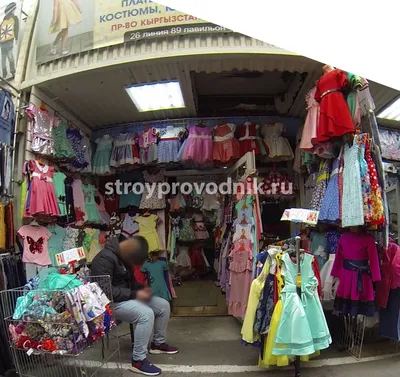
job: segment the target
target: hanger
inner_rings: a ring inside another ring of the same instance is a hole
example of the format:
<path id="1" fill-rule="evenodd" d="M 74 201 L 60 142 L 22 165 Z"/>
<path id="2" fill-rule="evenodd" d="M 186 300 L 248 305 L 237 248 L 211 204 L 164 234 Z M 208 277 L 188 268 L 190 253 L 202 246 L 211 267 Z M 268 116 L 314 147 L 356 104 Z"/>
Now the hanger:
<path id="1" fill-rule="evenodd" d="M 46 111 L 48 111 L 45 103 L 42 101 L 40 105 L 40 110 L 48 112 Z"/>
<path id="2" fill-rule="evenodd" d="M 36 160 L 39 164 L 43 166 L 46 165 L 42 160 L 40 156 L 36 156 Z"/>
<path id="3" fill-rule="evenodd" d="M 37 221 L 36 219 L 33 219 L 29 225 L 36 227 L 40 227 L 40 225 Z"/>

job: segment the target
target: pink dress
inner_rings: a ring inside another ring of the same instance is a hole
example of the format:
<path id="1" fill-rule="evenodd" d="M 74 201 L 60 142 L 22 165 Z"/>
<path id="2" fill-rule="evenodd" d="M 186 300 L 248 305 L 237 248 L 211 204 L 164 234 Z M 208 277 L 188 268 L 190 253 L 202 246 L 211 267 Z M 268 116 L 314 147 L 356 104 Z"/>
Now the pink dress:
<path id="1" fill-rule="evenodd" d="M 213 146 L 212 133 L 213 129 L 209 127 L 188 126 L 189 135 L 186 141 L 182 157 L 182 160 L 191 160 L 198 163 L 205 163 L 213 161 Z"/>
<path id="2" fill-rule="evenodd" d="M 381 280 L 378 254 L 373 236 L 365 233 L 356 233 L 350 232 L 342 235 L 339 241 L 334 263 L 332 268 L 331 275 L 339 279 L 339 284 L 334 305 L 336 311 L 355 316 L 359 314 L 369 316 L 373 316 L 375 312 L 374 292 L 373 283 Z"/>
<path id="3" fill-rule="evenodd" d="M 32 179 L 31 181 L 30 204 L 25 214 L 28 217 L 40 214 L 43 214 L 53 216 L 59 216 L 60 213 L 57 201 L 53 182 L 54 168 L 47 165 L 40 165 L 36 160 L 31 160 L 29 163 L 29 167 Z"/>
<path id="4" fill-rule="evenodd" d="M 230 254 L 231 261 L 229 265 L 230 277 L 230 292 L 228 304 L 228 313 L 233 316 L 240 318 L 244 318 L 246 312 L 249 293 L 252 280 L 252 262 L 253 254 L 251 241 L 247 239 L 242 239 L 235 242 Z"/>
<path id="5" fill-rule="evenodd" d="M 300 149 L 305 150 L 312 150 L 315 143 L 317 143 L 317 126 L 319 118 L 319 104 L 314 98 L 316 87 L 313 87 L 307 94 L 305 98 L 307 105 L 307 109 L 308 111 L 304 125 L 303 131 L 300 144 Z"/>

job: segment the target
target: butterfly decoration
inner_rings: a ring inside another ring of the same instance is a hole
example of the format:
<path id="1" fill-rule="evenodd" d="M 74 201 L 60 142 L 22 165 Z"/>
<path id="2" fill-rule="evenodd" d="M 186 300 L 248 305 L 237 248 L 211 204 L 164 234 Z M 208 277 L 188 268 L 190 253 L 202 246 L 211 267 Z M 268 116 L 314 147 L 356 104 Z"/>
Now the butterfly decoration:
<path id="1" fill-rule="evenodd" d="M 35 241 L 29 236 L 28 235 L 27 240 L 29 247 L 30 252 L 33 254 L 37 253 L 40 254 L 43 252 L 43 247 L 44 241 L 43 237 L 41 237 L 36 241 Z"/>

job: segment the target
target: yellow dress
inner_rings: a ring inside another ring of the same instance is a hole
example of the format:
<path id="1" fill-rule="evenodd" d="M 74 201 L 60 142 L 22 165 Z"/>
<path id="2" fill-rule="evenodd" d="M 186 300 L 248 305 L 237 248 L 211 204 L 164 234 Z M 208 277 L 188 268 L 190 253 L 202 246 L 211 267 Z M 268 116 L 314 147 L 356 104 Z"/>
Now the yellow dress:
<path id="1" fill-rule="evenodd" d="M 56 33 L 71 26 L 82 22 L 82 15 L 80 10 L 77 6 L 73 0 L 56 0 L 55 5 L 56 17 L 53 24 L 50 25 L 49 33 L 51 34 Z"/>
<path id="2" fill-rule="evenodd" d="M 140 215 L 136 220 L 139 226 L 139 235 L 145 238 L 148 243 L 149 248 L 149 252 L 162 250 L 162 247 L 156 229 L 158 218 L 158 216 L 152 214 L 146 217 Z"/>
<path id="3" fill-rule="evenodd" d="M 263 267 L 262 271 L 258 277 L 252 282 L 249 295 L 248 303 L 245 316 L 243 323 L 241 332 L 243 341 L 247 343 L 252 344 L 259 340 L 261 336 L 253 331 L 257 307 L 269 272 L 270 264 L 268 260 Z"/>
<path id="4" fill-rule="evenodd" d="M 276 286 L 278 291 L 278 296 L 279 298 L 275 306 L 271 320 L 268 336 L 264 346 L 263 355 L 263 359 L 260 356 L 258 366 L 261 367 L 268 368 L 271 366 L 280 366 L 278 367 L 288 366 L 291 361 L 294 360 L 294 357 L 288 357 L 287 355 L 283 355 L 277 356 L 272 354 L 272 350 L 273 348 L 277 330 L 279 325 L 282 313 L 282 302 L 280 298 L 282 290 L 284 286 L 284 280 L 281 274 L 282 261 L 281 260 L 283 253 L 280 253 L 275 256 L 277 262 L 277 266 L 276 277 L 277 282 Z M 299 360 L 307 362 L 311 358 L 319 355 L 319 351 L 309 356 L 301 356 Z"/>

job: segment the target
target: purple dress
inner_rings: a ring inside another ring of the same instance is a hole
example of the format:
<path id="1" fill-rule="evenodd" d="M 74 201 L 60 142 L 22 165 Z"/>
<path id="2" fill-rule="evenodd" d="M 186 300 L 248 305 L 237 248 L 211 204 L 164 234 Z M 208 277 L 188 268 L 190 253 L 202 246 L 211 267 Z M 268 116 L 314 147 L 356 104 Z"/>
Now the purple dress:
<path id="1" fill-rule="evenodd" d="M 74 129 L 67 129 L 66 134 L 67 132 L 67 137 L 76 155 L 76 158 L 72 161 L 72 165 L 73 167 L 78 169 L 82 169 L 88 166 L 88 162 L 85 159 L 84 152 L 82 144 L 82 136 L 79 131 L 80 130 Z"/>
<path id="2" fill-rule="evenodd" d="M 339 242 L 331 275 L 339 279 L 339 284 L 335 300 L 334 307 L 336 311 L 355 316 L 359 314 L 367 316 L 374 316 L 375 312 L 375 299 L 373 283 L 381 280 L 381 276 L 377 249 L 375 243 L 374 237 L 370 234 L 349 232 L 342 235 Z"/>

